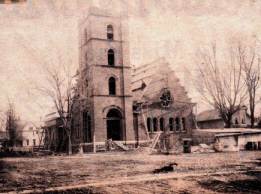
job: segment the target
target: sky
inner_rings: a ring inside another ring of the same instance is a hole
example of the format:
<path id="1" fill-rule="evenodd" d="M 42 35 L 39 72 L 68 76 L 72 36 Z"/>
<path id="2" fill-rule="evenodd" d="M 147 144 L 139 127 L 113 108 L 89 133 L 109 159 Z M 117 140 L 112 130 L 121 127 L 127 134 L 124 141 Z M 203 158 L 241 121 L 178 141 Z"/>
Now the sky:
<path id="1" fill-rule="evenodd" d="M 128 13 L 130 57 L 132 66 L 137 66 L 149 63 L 161 57 L 165 57 L 169 62 L 187 91 L 193 102 L 198 102 L 200 111 L 207 107 L 201 102 L 193 84 L 196 69 L 195 54 L 199 47 L 206 45 L 213 41 L 217 42 L 221 49 L 224 49 L 225 42 L 232 37 L 237 37 L 243 39 L 247 37 L 260 37 L 261 33 L 260 17 L 261 13 L 261 2 L 253 0 L 218 0 L 100 0 L 27 0 L 27 3 L 0 5 L 0 92 L 0 112 L 5 110 L 8 99 L 15 104 L 16 110 L 22 119 L 29 120 L 38 120 L 50 111 L 50 101 L 41 95 L 34 93 L 33 88 L 34 83 L 39 82 L 44 83 L 45 75 L 41 69 L 42 61 L 47 59 L 56 60 L 58 54 L 64 57 L 64 60 L 71 64 L 72 68 L 76 71 L 78 64 L 78 20 L 86 15 L 89 6 L 95 6 L 120 12 Z"/>

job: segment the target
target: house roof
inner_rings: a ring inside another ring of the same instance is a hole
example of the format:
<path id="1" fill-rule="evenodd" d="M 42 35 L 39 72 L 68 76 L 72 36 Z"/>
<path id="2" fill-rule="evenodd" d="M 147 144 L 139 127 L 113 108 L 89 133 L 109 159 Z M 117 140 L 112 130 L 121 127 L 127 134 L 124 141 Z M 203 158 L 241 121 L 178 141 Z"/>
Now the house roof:
<path id="1" fill-rule="evenodd" d="M 197 115 L 197 121 L 200 122 L 215 120 L 222 120 L 221 115 L 220 117 L 219 111 L 215 109 L 210 109 L 212 110 L 206 110 L 202 112 Z M 240 108 L 240 110 L 247 110 L 247 107 L 244 105 L 243 104 Z M 249 117 L 248 113 L 247 112 L 246 116 Z"/>
<path id="2" fill-rule="evenodd" d="M 222 129 L 197 129 L 194 131 L 198 134 L 200 134 L 204 135 L 206 133 L 210 135 L 212 135 L 218 138 L 233 136 L 251 135 L 252 134 L 261 134 L 261 129 L 243 128 L 226 128 Z"/>
<path id="3" fill-rule="evenodd" d="M 207 110 L 205 111 L 204 111 L 197 115 L 197 121 L 201 122 L 205 121 L 214 120 L 220 120 L 221 118 L 219 113 L 218 110 Z"/>
<path id="4" fill-rule="evenodd" d="M 22 120 L 18 120 L 17 122 L 16 120 L 17 129 L 18 131 L 22 131 L 24 128 L 28 123 L 28 122 Z"/>
<path id="5" fill-rule="evenodd" d="M 254 132 L 250 131 L 245 131 L 247 132 L 236 133 L 232 133 L 218 134 L 214 136 L 217 137 L 224 137 L 235 136 L 250 135 L 257 134 L 261 134 L 261 131 L 252 131 Z"/>
<path id="6" fill-rule="evenodd" d="M 37 125 L 41 123 L 35 123 L 30 121 L 18 120 L 16 122 L 17 130 L 20 131 L 25 131 L 29 130 L 25 128 L 28 126 L 32 126 L 36 128 L 36 129 L 41 125 Z"/>
<path id="7" fill-rule="evenodd" d="M 59 119 L 59 114 L 57 112 L 53 112 L 48 114 L 47 114 L 44 119 L 44 121 L 43 119 L 44 123 L 56 120 L 58 117 Z"/>
<path id="8" fill-rule="evenodd" d="M 236 133 L 251 132 L 260 132 L 261 130 L 261 129 L 244 128 L 243 128 L 226 128 L 222 129 L 197 129 L 198 132 L 204 132 L 218 134 L 227 134 Z"/>

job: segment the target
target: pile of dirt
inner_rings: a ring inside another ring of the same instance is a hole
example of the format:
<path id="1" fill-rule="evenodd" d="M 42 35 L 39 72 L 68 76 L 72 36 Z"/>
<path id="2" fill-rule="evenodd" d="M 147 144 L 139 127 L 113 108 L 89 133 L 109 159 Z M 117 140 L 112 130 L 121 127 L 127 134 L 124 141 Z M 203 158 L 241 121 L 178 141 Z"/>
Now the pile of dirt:
<path id="1" fill-rule="evenodd" d="M 213 145 L 201 144 L 197 145 L 199 146 L 192 146 L 191 148 L 191 152 L 194 153 L 211 153 L 215 152 Z"/>
<path id="2" fill-rule="evenodd" d="M 149 147 L 143 147 L 141 146 L 133 150 L 134 153 L 148 154 L 158 151 L 156 149 L 152 149 Z"/>

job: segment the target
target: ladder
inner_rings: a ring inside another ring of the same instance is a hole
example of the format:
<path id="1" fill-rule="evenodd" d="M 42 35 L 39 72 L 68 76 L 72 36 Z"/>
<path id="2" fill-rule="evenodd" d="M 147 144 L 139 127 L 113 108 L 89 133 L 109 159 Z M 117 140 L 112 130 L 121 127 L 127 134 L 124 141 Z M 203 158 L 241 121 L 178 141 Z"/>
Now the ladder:
<path id="1" fill-rule="evenodd" d="M 159 140 L 160 136 L 161 136 L 162 132 L 157 132 L 156 136 L 154 137 L 152 143 L 150 147 L 152 149 L 154 149 Z"/>
<path id="2" fill-rule="evenodd" d="M 141 112 L 144 124 L 145 128 L 145 130 L 147 137 L 149 141 L 151 140 L 149 134 L 147 125 L 145 116 L 143 111 L 143 107 L 141 107 Z M 148 110 L 148 105 L 147 107 L 147 112 Z M 141 106 L 142 106 L 142 105 L 141 104 Z"/>

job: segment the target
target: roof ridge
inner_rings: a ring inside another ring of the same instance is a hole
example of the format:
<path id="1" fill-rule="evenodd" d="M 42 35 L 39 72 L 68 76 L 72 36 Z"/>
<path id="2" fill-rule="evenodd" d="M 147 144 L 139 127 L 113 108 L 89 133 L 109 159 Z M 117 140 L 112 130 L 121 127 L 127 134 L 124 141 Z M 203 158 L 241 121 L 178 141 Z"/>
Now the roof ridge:
<path id="1" fill-rule="evenodd" d="M 163 62 L 161 61 L 166 62 L 166 58 L 164 57 L 160 57 L 150 62 L 143 65 L 139 66 L 135 68 L 133 68 L 133 71 L 136 71 L 149 66 L 156 65 L 155 63 L 158 62 Z"/>

